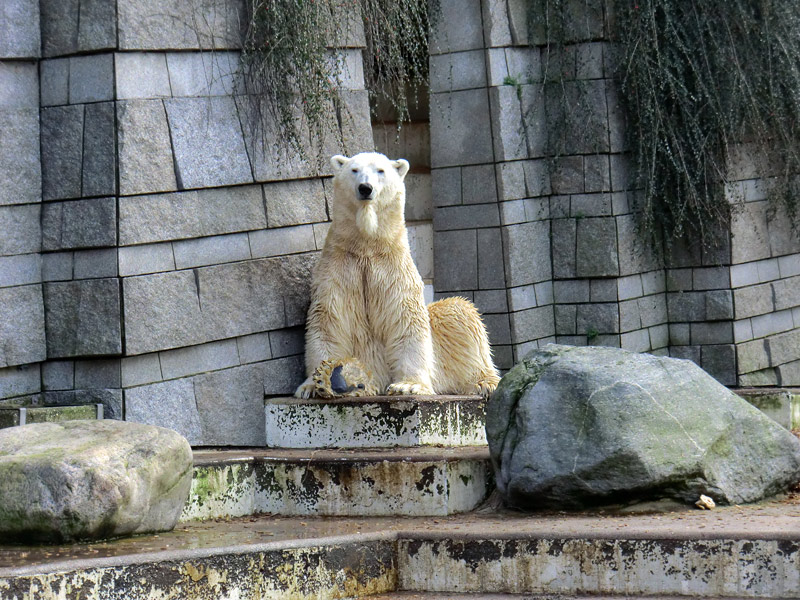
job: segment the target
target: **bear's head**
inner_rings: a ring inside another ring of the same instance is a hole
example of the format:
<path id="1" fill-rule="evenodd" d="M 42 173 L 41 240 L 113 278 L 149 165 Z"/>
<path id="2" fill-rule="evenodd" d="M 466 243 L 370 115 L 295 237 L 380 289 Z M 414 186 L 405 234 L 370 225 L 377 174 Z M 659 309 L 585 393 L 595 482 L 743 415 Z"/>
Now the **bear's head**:
<path id="1" fill-rule="evenodd" d="M 403 181 L 409 169 L 409 164 L 405 159 L 391 160 L 382 154 L 368 152 L 358 154 L 350 158 L 340 155 L 332 156 L 331 161 L 334 175 L 335 205 L 334 211 L 343 215 L 351 215 L 362 233 L 372 236 L 378 235 L 385 221 L 395 226 L 398 217 L 402 225 L 405 200 L 405 187 Z"/>

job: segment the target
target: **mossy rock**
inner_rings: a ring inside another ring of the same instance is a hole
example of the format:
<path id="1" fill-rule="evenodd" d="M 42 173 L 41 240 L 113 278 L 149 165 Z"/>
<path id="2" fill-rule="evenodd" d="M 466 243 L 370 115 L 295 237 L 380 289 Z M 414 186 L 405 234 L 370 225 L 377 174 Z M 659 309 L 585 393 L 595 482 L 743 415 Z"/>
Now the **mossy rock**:
<path id="1" fill-rule="evenodd" d="M 192 452 L 187 440 L 172 430 L 148 425 L 110 420 L 80 420 L 58 423 L 40 423 L 0 430 L 0 540 L 18 542 L 58 542 L 99 539 L 139 533 L 165 531 L 174 528 L 188 495 L 192 477 Z"/>
<path id="2" fill-rule="evenodd" d="M 800 480 L 800 443 L 793 435 L 712 378 L 692 362 L 608 348 L 550 345 L 530 353 L 503 378 L 487 406 L 487 434 L 498 486 L 508 504 L 521 508 L 557 507 L 572 508 L 658 498 L 670 498 L 693 503 L 702 493 L 723 504 L 751 503 L 781 492 Z"/>

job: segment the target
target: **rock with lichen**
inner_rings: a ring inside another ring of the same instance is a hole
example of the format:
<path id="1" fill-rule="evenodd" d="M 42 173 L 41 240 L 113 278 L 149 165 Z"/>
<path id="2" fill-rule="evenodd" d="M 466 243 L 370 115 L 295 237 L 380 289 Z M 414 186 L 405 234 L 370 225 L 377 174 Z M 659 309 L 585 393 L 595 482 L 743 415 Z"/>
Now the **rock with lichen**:
<path id="1" fill-rule="evenodd" d="M 20 542 L 59 542 L 96 539 L 170 530 L 175 526 L 188 496 L 192 477 L 192 452 L 187 440 L 172 430 L 148 425 L 110 420 L 32 424 L 0 430 L 0 540 Z"/>
<path id="2" fill-rule="evenodd" d="M 722 504 L 754 502 L 783 491 L 800 479 L 800 443 L 793 435 L 712 378 L 691 361 L 628 352 L 614 348 L 550 345 L 532 352 L 506 374 L 487 405 L 487 435 L 499 490 L 508 505 L 523 508 L 575 508 L 668 497 L 692 504 L 703 494 Z"/>

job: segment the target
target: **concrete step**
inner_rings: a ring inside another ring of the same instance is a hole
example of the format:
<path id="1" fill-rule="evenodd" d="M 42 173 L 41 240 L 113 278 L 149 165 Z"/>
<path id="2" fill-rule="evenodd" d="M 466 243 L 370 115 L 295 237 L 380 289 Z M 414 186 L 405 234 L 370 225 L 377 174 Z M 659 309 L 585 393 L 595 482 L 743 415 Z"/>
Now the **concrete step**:
<path id="1" fill-rule="evenodd" d="M 800 389 L 796 388 L 734 388 L 733 391 L 784 427 L 790 430 L 800 428 Z"/>
<path id="2" fill-rule="evenodd" d="M 501 510 L 498 514 L 473 514 L 436 518 L 310 518 L 268 517 L 184 523 L 173 532 L 71 546 L 0 547 L 0 598 L 12 600 L 184 600 L 336 599 L 353 598 L 400 598 L 441 599 L 546 597 L 633 598 L 795 598 L 800 596 L 800 506 L 776 501 L 765 505 L 631 515 L 599 513 L 522 515 Z"/>
<path id="3" fill-rule="evenodd" d="M 0 428 L 36 423 L 49 422 L 60 422 L 73 420 L 96 419 L 103 419 L 103 404 L 91 404 L 89 405 L 67 406 L 31 406 L 7 408 L 0 408 Z"/>
<path id="4" fill-rule="evenodd" d="M 485 401 L 477 396 L 388 396 L 383 397 L 299 400 L 295 398 L 276 398 L 265 401 L 267 446 L 277 448 L 373 448 L 377 447 L 442 445 L 447 446 L 470 446 L 486 444 L 485 425 Z"/>
<path id="5" fill-rule="evenodd" d="M 488 449 L 484 447 L 442 448 L 425 447 L 360 450 L 314 450 L 280 449 L 244 451 L 195 451 L 195 467 L 190 497 L 182 515 L 182 520 L 236 517 L 256 514 L 366 516 L 389 515 L 446 515 L 472 510 L 484 500 L 493 485 Z"/>

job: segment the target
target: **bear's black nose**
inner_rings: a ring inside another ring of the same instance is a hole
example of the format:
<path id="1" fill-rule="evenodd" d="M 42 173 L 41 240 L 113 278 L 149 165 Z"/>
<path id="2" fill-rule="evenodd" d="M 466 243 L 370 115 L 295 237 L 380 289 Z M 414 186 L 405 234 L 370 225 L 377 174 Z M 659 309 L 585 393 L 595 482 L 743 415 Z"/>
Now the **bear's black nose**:
<path id="1" fill-rule="evenodd" d="M 373 188 L 369 183 L 363 183 L 358 186 L 358 191 L 360 195 L 363 199 L 369 198 L 372 194 Z"/>

